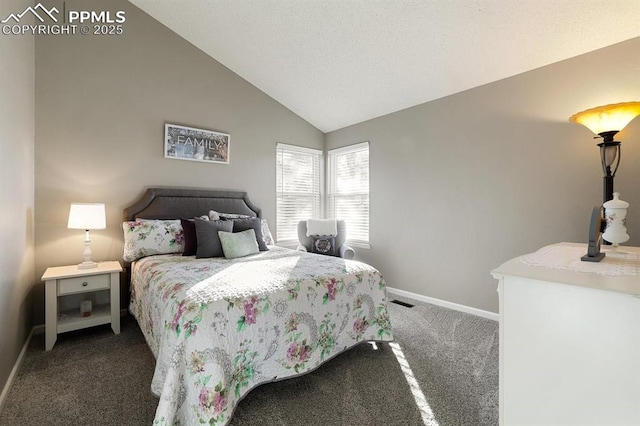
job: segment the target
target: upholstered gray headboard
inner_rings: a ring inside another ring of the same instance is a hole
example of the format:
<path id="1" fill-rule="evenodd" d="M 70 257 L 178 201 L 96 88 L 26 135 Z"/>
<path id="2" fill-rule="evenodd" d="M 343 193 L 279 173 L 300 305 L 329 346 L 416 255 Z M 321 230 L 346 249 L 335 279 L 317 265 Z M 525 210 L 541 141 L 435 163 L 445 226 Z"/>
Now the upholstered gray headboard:
<path id="1" fill-rule="evenodd" d="M 218 212 L 242 214 L 254 217 L 262 217 L 261 209 L 255 206 L 249 199 L 246 192 L 238 191 L 198 189 L 171 187 L 152 187 L 146 189 L 142 197 L 130 207 L 124 209 L 123 220 L 133 220 L 137 218 L 154 219 L 171 219 L 190 218 L 207 214 L 211 209 Z"/>

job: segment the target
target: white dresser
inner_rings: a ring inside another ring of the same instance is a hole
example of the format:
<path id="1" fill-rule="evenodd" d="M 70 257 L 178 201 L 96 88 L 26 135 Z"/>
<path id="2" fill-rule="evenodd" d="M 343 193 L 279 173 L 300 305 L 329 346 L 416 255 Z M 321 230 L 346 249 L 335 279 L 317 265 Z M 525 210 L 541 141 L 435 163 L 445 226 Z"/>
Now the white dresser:
<path id="1" fill-rule="evenodd" d="M 607 255 L 601 263 L 581 262 L 579 257 L 586 254 L 586 244 L 561 243 L 546 247 L 535 253 L 508 261 L 491 273 L 499 280 L 500 312 L 500 425 L 510 426 L 521 425 L 640 425 L 640 248 L 622 247 L 615 254 L 607 247 L 602 248 Z"/>

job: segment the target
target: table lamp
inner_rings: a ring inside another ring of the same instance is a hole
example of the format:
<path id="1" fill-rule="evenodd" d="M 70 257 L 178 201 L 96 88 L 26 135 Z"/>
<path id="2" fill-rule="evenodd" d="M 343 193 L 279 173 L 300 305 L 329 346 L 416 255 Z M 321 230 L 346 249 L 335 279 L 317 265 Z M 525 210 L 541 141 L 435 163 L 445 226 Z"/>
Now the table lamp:
<path id="1" fill-rule="evenodd" d="M 85 229 L 85 238 L 84 243 L 85 247 L 83 253 L 84 261 L 78 265 L 78 269 L 89 269 L 97 267 L 97 263 L 91 260 L 92 253 L 90 245 L 91 243 L 89 231 L 99 229 L 106 229 L 106 224 L 105 205 L 101 203 L 72 203 L 70 207 L 68 225 L 69 229 Z"/>

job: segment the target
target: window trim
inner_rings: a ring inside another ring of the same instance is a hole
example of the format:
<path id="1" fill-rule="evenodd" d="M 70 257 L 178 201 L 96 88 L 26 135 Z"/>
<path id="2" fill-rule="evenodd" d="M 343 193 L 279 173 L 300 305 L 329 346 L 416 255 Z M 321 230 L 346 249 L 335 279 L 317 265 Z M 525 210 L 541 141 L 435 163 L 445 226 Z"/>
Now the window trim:
<path id="1" fill-rule="evenodd" d="M 361 142 L 348 145 L 337 148 L 335 148 L 327 150 L 328 153 L 336 154 L 340 154 L 344 152 L 352 151 L 364 148 L 365 147 L 370 148 L 370 144 L 369 141 L 363 141 L 365 142 Z"/>
<path id="2" fill-rule="evenodd" d="M 309 154 L 315 155 L 319 155 L 319 180 L 318 184 L 319 188 L 319 197 L 320 203 L 318 210 L 321 219 L 325 214 L 325 160 L 325 151 L 322 149 L 310 148 L 306 147 L 278 142 L 276 144 L 276 203 L 276 230 L 275 235 L 277 244 L 285 246 L 299 245 L 296 231 L 296 237 L 292 239 L 280 240 L 278 238 L 278 217 L 279 213 L 278 206 L 278 196 L 279 192 L 277 183 L 278 179 L 278 150 L 284 150 Z"/>
<path id="3" fill-rule="evenodd" d="M 294 151 L 302 152 L 312 154 L 320 154 L 322 160 L 324 156 L 324 151 L 320 149 L 312 148 L 301 146 L 294 145 L 278 142 L 276 145 L 276 149 L 284 149 Z"/>
<path id="4" fill-rule="evenodd" d="M 364 141 L 362 142 L 356 143 L 328 150 L 326 152 L 327 173 L 326 204 L 325 217 L 331 217 L 329 197 L 330 197 L 335 186 L 335 174 L 332 172 L 335 167 L 333 159 L 335 155 L 339 155 L 347 152 L 351 152 L 363 149 L 366 147 L 369 155 L 369 190 L 367 194 L 369 203 L 369 226 L 367 231 L 368 235 L 368 241 L 356 240 L 348 240 L 346 241 L 350 246 L 369 249 L 371 248 L 370 240 L 371 234 L 371 217 L 370 213 L 371 207 L 371 187 L 370 189 L 371 175 L 370 148 L 370 141 Z"/>

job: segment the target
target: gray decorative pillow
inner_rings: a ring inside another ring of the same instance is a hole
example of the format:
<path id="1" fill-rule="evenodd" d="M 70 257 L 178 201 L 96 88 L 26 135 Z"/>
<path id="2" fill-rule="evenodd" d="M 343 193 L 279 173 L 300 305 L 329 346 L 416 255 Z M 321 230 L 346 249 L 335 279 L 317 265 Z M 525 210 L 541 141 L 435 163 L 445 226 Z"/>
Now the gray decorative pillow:
<path id="1" fill-rule="evenodd" d="M 233 228 L 233 222 L 223 221 L 207 221 L 197 218 L 196 217 L 195 224 L 197 241 L 196 258 L 224 257 L 224 255 L 218 233 L 220 231 L 231 232 Z"/>
<path id="2" fill-rule="evenodd" d="M 245 231 L 249 229 L 253 229 L 255 234 L 258 246 L 260 251 L 268 251 L 269 249 L 265 243 L 262 232 L 262 224 L 261 219 L 257 218 L 236 218 L 229 222 L 233 223 L 233 232 L 238 232 Z"/>
<path id="3" fill-rule="evenodd" d="M 237 258 L 259 253 L 259 249 L 255 233 L 253 229 L 249 229 L 245 231 L 235 233 L 219 231 L 218 235 L 221 243 L 225 258 L 230 259 Z"/>
<path id="4" fill-rule="evenodd" d="M 336 256 L 335 241 L 335 237 L 323 236 L 312 236 L 312 241 L 311 252 L 314 253 L 333 256 Z"/>

